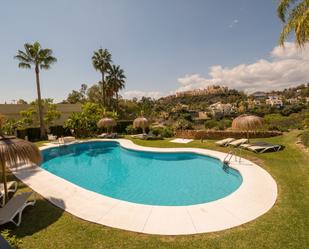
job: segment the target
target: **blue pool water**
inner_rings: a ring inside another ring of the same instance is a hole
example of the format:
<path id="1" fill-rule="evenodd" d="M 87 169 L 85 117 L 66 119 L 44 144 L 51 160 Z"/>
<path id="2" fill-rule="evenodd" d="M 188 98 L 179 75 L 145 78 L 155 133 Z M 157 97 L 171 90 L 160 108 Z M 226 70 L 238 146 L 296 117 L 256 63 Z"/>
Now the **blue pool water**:
<path id="1" fill-rule="evenodd" d="M 122 148 L 117 142 L 88 142 L 67 146 L 48 149 L 43 151 L 43 156 L 44 160 L 41 167 L 54 174 L 86 189 L 114 198 L 137 203 L 154 205 L 177 206 L 198 204 L 213 201 L 224 197 L 235 191 L 242 184 L 242 178 L 238 171 L 230 168 L 224 170 L 220 161 L 214 158 L 200 155 L 193 153 L 165 153 L 141 152 Z"/>

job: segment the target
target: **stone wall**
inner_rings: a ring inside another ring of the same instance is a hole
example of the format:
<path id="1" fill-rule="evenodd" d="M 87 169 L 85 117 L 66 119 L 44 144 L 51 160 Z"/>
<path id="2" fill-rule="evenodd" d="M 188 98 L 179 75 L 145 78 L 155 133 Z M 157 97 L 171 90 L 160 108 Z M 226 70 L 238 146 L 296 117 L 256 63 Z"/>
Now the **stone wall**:
<path id="1" fill-rule="evenodd" d="M 182 131 L 180 130 L 176 132 L 176 137 L 186 138 L 191 139 L 199 139 L 203 138 L 204 139 L 222 139 L 231 137 L 236 139 L 241 138 L 247 138 L 247 134 L 246 132 L 238 131 L 226 131 L 206 130 L 184 130 Z M 264 138 L 282 135 L 282 132 L 274 131 L 259 131 L 257 132 L 249 132 L 249 138 Z"/>

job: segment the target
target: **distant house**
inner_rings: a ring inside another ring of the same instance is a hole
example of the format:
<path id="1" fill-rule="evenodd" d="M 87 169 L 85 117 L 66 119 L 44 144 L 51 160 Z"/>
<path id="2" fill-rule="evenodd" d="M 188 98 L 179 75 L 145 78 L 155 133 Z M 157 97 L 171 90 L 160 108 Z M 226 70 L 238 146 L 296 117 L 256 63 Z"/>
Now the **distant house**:
<path id="1" fill-rule="evenodd" d="M 285 102 L 288 102 L 290 104 L 297 104 L 301 101 L 297 98 L 290 98 L 285 100 L 287 101 Z"/>
<path id="2" fill-rule="evenodd" d="M 260 91 L 258 91 L 253 93 L 249 96 L 252 97 L 254 99 L 261 100 L 265 100 L 267 97 L 267 93 Z"/>
<path id="3" fill-rule="evenodd" d="M 257 99 L 252 99 L 254 100 L 250 99 L 247 101 L 248 105 L 249 108 L 253 108 L 257 106 L 260 106 L 261 104 L 261 100 Z"/>
<path id="4" fill-rule="evenodd" d="M 267 105 L 270 105 L 274 107 L 281 108 L 283 106 L 283 102 L 282 99 L 275 95 L 268 96 L 268 99 L 265 100 L 267 101 L 265 101 Z"/>
<path id="5" fill-rule="evenodd" d="M 230 104 L 222 104 L 220 101 L 209 106 L 209 109 L 213 117 L 220 118 L 225 116 L 226 115 L 230 115 L 233 109 L 233 106 Z"/>
<path id="6" fill-rule="evenodd" d="M 213 85 L 211 86 L 206 87 L 208 88 L 200 89 L 196 89 L 189 91 L 176 92 L 176 97 L 193 96 L 197 96 L 211 94 L 217 94 L 224 93 L 228 91 L 228 89 L 229 88 L 220 86 Z"/>

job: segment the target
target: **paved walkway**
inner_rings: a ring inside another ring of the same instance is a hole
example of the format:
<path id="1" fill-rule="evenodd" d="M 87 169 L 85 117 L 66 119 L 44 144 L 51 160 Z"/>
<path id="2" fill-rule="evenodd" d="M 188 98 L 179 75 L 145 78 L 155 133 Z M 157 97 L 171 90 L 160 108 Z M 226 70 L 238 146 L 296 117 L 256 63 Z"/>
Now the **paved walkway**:
<path id="1" fill-rule="evenodd" d="M 219 231 L 237 226 L 253 220 L 267 212 L 275 203 L 277 196 L 277 185 L 273 178 L 263 169 L 257 165 L 243 158 L 240 163 L 232 160 L 230 166 L 238 170 L 243 178 L 243 183 L 236 191 L 224 198 L 211 202 L 202 204 L 186 206 L 159 206 L 145 205 L 133 203 L 111 198 L 82 188 L 51 173 L 37 166 L 23 166 L 13 173 L 27 185 L 55 205 L 80 218 L 88 221 L 116 228 L 132 231 L 150 234 L 170 235 L 193 234 Z M 138 146 L 129 140 L 123 139 L 102 141 L 117 141 L 125 148 L 143 151 L 170 152 L 193 152 L 214 157 L 223 160 L 226 155 L 225 153 L 210 150 L 194 148 L 155 148 Z M 41 150 L 58 145 L 48 145 L 40 148 Z"/>

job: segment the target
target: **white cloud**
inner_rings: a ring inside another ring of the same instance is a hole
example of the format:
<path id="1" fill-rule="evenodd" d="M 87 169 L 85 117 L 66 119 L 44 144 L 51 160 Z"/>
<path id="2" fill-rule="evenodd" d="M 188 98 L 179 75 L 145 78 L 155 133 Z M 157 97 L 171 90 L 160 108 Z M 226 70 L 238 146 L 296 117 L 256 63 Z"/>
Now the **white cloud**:
<path id="1" fill-rule="evenodd" d="M 234 19 L 230 25 L 229 24 L 229 28 L 233 28 L 238 22 L 239 24 L 239 20 L 238 19 Z"/>
<path id="2" fill-rule="evenodd" d="M 309 82 L 309 43 L 303 48 L 299 49 L 292 43 L 286 43 L 284 48 L 278 46 L 273 49 L 270 54 L 270 59 L 261 59 L 251 64 L 241 64 L 231 68 L 225 67 L 218 65 L 210 67 L 209 77 L 204 77 L 199 74 L 188 74 L 178 79 L 178 82 L 182 85 L 176 91 L 183 91 L 202 88 L 215 84 L 227 86 L 230 88 L 234 88 L 248 92 L 251 92 L 259 90 L 271 90 L 282 89 L 304 83 Z"/>
<path id="3" fill-rule="evenodd" d="M 143 97 L 149 97 L 157 99 L 163 96 L 163 94 L 159 92 L 155 91 L 150 91 L 150 92 L 135 90 L 130 90 L 132 91 L 127 91 L 122 94 L 124 99 L 131 99 L 135 98 L 140 99 Z"/>

